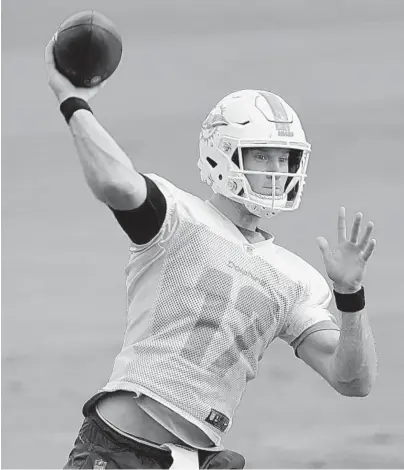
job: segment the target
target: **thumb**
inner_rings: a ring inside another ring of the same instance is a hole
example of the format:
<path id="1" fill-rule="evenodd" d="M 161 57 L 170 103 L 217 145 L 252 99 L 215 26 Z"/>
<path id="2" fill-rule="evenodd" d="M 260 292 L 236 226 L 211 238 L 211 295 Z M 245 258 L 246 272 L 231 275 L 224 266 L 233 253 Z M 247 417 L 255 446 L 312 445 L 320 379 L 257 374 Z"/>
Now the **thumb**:
<path id="1" fill-rule="evenodd" d="M 106 79 L 104 80 L 99 84 L 94 87 L 91 88 L 96 92 L 100 91 L 100 90 L 106 86 L 109 80 L 110 79 Z"/>
<path id="2" fill-rule="evenodd" d="M 332 256 L 330 248 L 327 240 L 323 237 L 318 237 L 317 239 L 318 245 L 322 253 L 323 258 L 324 260 L 328 261 L 330 260 Z"/>
<path id="3" fill-rule="evenodd" d="M 53 49 L 54 51 L 55 35 L 49 42 L 45 49 L 45 63 L 47 70 L 55 68 L 54 55 Z"/>

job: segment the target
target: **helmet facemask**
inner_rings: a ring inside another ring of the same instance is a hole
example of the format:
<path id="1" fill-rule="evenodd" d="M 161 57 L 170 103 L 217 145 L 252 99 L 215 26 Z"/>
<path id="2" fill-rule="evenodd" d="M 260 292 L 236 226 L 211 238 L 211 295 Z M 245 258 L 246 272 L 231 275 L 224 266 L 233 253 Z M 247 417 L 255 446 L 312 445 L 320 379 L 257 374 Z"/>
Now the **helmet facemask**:
<path id="1" fill-rule="evenodd" d="M 244 155 L 246 148 L 261 148 L 265 146 L 253 147 L 243 145 L 238 147 L 231 158 L 231 169 L 228 175 L 228 189 L 230 189 L 232 194 L 227 196 L 231 199 L 244 204 L 249 211 L 256 215 L 268 218 L 278 214 L 281 211 L 288 211 L 295 210 L 299 205 L 303 188 L 305 182 L 308 157 L 308 153 L 303 150 L 295 149 L 289 149 L 288 168 L 287 172 L 282 172 L 251 170 L 246 170 L 244 163 Z M 268 195 L 260 194 L 252 189 L 248 176 L 254 174 L 269 176 L 271 180 L 272 193 Z M 275 189 L 277 185 L 276 181 L 277 177 L 286 178 L 280 195 L 276 193 Z M 277 148 L 272 145 L 268 145 L 264 147 Z"/>
<path id="2" fill-rule="evenodd" d="M 283 211 L 291 211 L 297 209 L 300 204 L 310 152 L 310 145 L 307 141 L 296 113 L 282 100 L 282 106 L 287 117 L 272 118 L 265 106 L 268 101 L 263 100 L 263 92 L 252 90 L 246 90 L 241 92 L 236 92 L 223 99 L 212 111 L 202 126 L 200 141 L 200 158 L 198 164 L 201 171 L 201 178 L 211 186 L 213 191 L 242 204 L 252 213 L 261 217 L 269 218 Z M 287 172 L 275 172 L 256 170 L 246 170 L 243 154 L 247 148 L 268 148 L 288 150 L 289 154 Z M 254 174 L 264 175 L 273 181 L 269 187 L 273 189 L 270 195 L 253 192 L 248 176 Z M 282 193 L 279 193 L 279 176 L 285 180 Z M 285 124 L 280 120 L 285 118 Z M 275 101 L 282 99 L 278 96 Z"/>

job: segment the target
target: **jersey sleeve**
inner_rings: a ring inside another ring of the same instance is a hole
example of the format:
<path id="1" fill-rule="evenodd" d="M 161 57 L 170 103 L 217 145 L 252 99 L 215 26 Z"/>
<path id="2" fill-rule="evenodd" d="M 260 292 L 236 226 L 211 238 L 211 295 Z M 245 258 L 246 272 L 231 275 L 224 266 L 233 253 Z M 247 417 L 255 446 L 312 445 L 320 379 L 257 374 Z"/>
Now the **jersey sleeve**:
<path id="1" fill-rule="evenodd" d="M 309 278 L 308 292 L 303 301 L 297 304 L 288 316 L 279 335 L 279 337 L 293 347 L 296 353 L 298 347 L 308 335 L 321 330 L 340 330 L 336 318 L 330 312 L 329 307 L 332 297 L 330 288 L 322 275 L 313 269 L 313 272 Z"/>
<path id="2" fill-rule="evenodd" d="M 169 184 L 165 184 L 165 180 L 153 174 L 144 174 L 142 176 L 146 179 L 147 195 L 146 200 L 142 205 L 135 209 L 124 211 L 117 210 L 110 208 L 118 222 L 129 238 L 131 242 L 131 250 L 134 251 L 147 248 L 163 238 L 167 238 L 175 226 L 176 214 L 176 205 L 174 196 Z"/>

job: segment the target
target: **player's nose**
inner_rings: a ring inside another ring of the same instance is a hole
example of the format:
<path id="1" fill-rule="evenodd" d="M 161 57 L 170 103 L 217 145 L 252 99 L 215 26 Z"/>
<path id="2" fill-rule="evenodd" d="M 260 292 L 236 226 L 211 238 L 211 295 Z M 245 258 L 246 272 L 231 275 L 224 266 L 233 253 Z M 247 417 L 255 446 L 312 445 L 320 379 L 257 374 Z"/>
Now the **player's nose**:
<path id="1" fill-rule="evenodd" d="M 279 162 L 277 159 L 271 159 L 268 163 L 268 171 L 274 172 L 278 172 L 280 171 L 280 167 Z"/>
<path id="2" fill-rule="evenodd" d="M 280 168 L 278 164 L 276 164 L 268 167 L 267 171 L 270 172 L 280 172 Z M 268 175 L 267 173 L 266 178 L 270 181 L 272 181 L 272 175 Z M 274 176 L 276 181 L 280 179 L 281 176 L 278 174 Z"/>

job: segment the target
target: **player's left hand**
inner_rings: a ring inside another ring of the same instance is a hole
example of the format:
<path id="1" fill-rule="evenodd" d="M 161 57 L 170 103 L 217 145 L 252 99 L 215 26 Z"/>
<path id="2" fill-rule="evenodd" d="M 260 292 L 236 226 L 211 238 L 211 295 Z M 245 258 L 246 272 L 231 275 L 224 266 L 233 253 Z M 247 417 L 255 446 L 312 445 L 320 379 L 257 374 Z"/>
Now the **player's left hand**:
<path id="1" fill-rule="evenodd" d="M 352 293 L 358 291 L 362 286 L 367 263 L 374 250 L 376 243 L 376 239 L 369 239 L 374 226 L 372 222 L 368 222 L 364 234 L 359 241 L 360 228 L 363 216 L 359 211 L 355 217 L 349 241 L 346 236 L 346 230 L 345 207 L 340 207 L 338 215 L 338 245 L 332 252 L 326 239 L 322 237 L 317 238 L 318 244 L 323 256 L 323 260 L 326 268 L 327 274 L 334 284 L 334 288 L 337 292 L 344 293 Z"/>
<path id="2" fill-rule="evenodd" d="M 108 80 L 103 81 L 99 85 L 89 88 L 83 88 L 74 86 L 65 76 L 58 71 L 55 65 L 54 55 L 53 51 L 56 34 L 48 44 L 45 50 L 45 63 L 48 75 L 48 84 L 55 94 L 60 104 L 66 99 L 70 97 L 74 97 L 81 98 L 88 101 L 97 94 L 100 89 L 104 87 Z"/>

